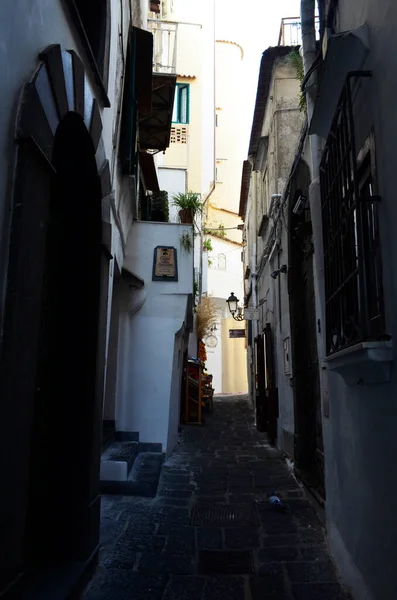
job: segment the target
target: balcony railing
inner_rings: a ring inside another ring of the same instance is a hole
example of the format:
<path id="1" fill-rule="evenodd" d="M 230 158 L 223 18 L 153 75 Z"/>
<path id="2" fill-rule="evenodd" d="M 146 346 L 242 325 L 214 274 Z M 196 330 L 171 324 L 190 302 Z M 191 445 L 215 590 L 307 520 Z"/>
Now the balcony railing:
<path id="1" fill-rule="evenodd" d="M 154 48 L 153 53 L 153 71 L 157 73 L 171 74 L 172 75 L 176 74 L 176 61 L 177 39 L 177 33 L 178 23 L 153 19 L 148 19 L 148 28 L 153 35 Z"/>
<path id="2" fill-rule="evenodd" d="M 279 36 L 278 45 L 281 46 L 294 46 L 301 45 L 302 42 L 301 37 L 301 22 L 300 17 L 290 17 L 288 18 L 283 18 L 281 22 L 280 32 Z M 319 16 L 315 17 L 315 21 L 316 39 L 319 39 L 319 31 L 320 27 Z"/>

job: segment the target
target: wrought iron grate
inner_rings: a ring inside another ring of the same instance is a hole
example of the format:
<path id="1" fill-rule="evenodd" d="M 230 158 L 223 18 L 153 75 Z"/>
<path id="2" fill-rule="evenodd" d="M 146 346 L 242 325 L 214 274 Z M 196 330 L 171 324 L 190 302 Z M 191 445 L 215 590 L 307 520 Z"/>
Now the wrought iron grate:
<path id="1" fill-rule="evenodd" d="M 252 564 L 252 556 L 250 551 L 220 551 L 202 550 L 199 554 L 198 572 L 202 575 L 237 575 L 248 574 L 253 571 Z"/>
<path id="2" fill-rule="evenodd" d="M 247 504 L 235 504 L 231 505 L 208 503 L 196 503 L 193 507 L 191 515 L 191 525 L 200 526 L 204 526 L 208 525 L 221 527 L 246 526 L 257 524 L 257 514 L 254 506 Z"/>
<path id="3" fill-rule="evenodd" d="M 355 72 L 349 74 L 338 105 L 327 141 L 320 168 L 326 304 L 326 346 L 328 355 L 347 347 L 369 339 L 378 339 L 386 337 L 384 324 L 381 270 L 377 213 L 378 198 L 375 194 L 371 171 L 366 168 L 371 161 L 369 150 L 366 157 L 358 165 L 353 95 L 353 81 L 370 77 L 370 72 Z"/>

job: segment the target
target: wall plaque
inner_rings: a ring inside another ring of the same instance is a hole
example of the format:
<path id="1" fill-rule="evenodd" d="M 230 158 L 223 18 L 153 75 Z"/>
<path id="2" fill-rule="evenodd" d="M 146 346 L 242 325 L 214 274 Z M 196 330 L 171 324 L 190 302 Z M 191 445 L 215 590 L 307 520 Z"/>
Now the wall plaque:
<path id="1" fill-rule="evenodd" d="M 245 338 L 245 329 L 229 329 L 229 338 Z"/>
<path id="2" fill-rule="evenodd" d="M 157 246 L 154 250 L 152 281 L 178 281 L 177 252 L 176 248 L 169 246 Z"/>

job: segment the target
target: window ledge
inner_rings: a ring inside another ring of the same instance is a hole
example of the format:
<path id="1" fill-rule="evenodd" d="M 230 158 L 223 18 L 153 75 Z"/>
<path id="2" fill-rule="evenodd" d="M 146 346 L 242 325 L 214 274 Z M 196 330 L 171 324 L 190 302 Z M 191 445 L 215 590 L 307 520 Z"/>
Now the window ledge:
<path id="1" fill-rule="evenodd" d="M 390 381 L 391 366 L 393 361 L 393 348 L 392 341 L 372 341 L 370 342 L 363 342 L 342 350 L 325 358 L 325 362 L 328 369 L 339 373 L 347 385 L 356 385 L 360 383 L 369 384 L 376 384 Z"/>

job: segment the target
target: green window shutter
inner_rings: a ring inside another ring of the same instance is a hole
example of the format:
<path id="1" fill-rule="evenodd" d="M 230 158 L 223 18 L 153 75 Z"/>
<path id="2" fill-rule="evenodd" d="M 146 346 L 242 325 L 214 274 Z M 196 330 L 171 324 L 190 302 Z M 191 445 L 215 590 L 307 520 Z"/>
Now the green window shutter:
<path id="1" fill-rule="evenodd" d="M 174 101 L 172 117 L 172 121 L 173 123 L 177 123 L 178 121 L 178 116 L 179 96 L 179 86 L 177 85 L 176 87 Z"/>
<path id="2" fill-rule="evenodd" d="M 190 109 L 189 104 L 190 97 L 189 99 L 190 86 L 187 84 L 177 84 L 176 88 L 172 119 L 172 123 L 189 124 Z"/>
<path id="3" fill-rule="evenodd" d="M 180 91 L 180 123 L 184 124 L 188 123 L 189 114 L 188 97 L 188 86 L 181 86 Z"/>
<path id="4" fill-rule="evenodd" d="M 136 132 L 137 104 L 135 88 L 135 68 L 136 40 L 135 31 L 131 29 L 128 42 L 127 56 L 125 74 L 122 115 L 120 149 L 123 172 L 130 175 L 134 173 L 136 168 Z"/>

